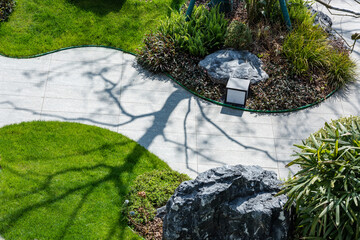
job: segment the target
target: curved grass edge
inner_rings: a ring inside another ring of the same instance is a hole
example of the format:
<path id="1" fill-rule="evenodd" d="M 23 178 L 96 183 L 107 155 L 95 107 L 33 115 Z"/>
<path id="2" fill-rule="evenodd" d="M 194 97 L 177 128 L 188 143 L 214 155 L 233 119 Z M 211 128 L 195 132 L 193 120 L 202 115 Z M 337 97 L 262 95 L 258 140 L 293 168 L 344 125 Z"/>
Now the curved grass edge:
<path id="1" fill-rule="evenodd" d="M 336 92 L 338 91 L 340 87 L 338 87 L 330 93 L 325 97 L 313 103 L 309 104 L 296 108 L 291 109 L 275 110 L 258 110 L 239 107 L 224 103 L 205 97 L 189 89 L 178 81 L 169 73 L 163 73 L 168 77 L 187 91 L 200 98 L 204 100 L 221 106 L 230 108 L 249 112 L 262 113 L 286 113 L 298 111 L 308 108 L 312 107 L 324 101 L 330 97 Z M 14 57 L 0 53 L 0 56 L 16 59 L 28 59 L 40 57 L 54 53 L 67 50 L 72 49 L 87 47 L 94 47 L 111 49 L 119 51 L 130 54 L 136 57 L 136 53 L 131 52 L 120 48 L 102 45 L 81 45 L 77 46 L 72 46 L 58 49 L 47 52 L 29 56 Z"/>

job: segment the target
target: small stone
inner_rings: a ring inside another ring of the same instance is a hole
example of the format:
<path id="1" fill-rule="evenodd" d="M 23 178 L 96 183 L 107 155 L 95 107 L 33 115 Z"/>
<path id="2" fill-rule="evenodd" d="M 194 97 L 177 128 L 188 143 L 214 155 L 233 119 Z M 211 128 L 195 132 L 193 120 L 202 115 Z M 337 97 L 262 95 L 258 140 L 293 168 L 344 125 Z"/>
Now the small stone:
<path id="1" fill-rule="evenodd" d="M 209 55 L 199 62 L 199 66 L 206 70 L 209 76 L 213 82 L 221 84 L 226 85 L 228 80 L 232 77 L 234 78 L 250 80 L 252 84 L 265 80 L 269 77 L 267 73 L 262 69 L 262 62 L 258 57 L 251 53 L 247 51 L 239 51 L 227 49 L 228 50 L 220 50 Z"/>

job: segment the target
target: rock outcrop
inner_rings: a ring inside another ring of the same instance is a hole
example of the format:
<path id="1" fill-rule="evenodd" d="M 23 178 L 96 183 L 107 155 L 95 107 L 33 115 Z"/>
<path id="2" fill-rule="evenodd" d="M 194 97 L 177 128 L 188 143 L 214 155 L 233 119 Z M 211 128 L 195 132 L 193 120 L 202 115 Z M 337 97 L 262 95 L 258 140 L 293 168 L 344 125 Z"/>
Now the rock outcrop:
<path id="1" fill-rule="evenodd" d="M 283 207 L 288 198 L 284 195 L 274 196 L 280 189 L 281 181 L 277 180 L 275 172 L 263 170 L 260 166 L 246 166 L 238 165 L 236 166 L 228 166 L 212 169 L 206 172 L 199 174 L 195 180 L 183 182 L 177 189 L 166 205 L 166 214 L 164 218 L 163 233 L 163 237 L 168 240 L 185 239 L 199 240 L 212 239 L 221 240 L 244 239 L 253 240 L 260 239 L 272 240 L 270 239 L 284 240 L 288 238 L 289 220 L 289 216 L 288 212 L 284 211 Z"/>

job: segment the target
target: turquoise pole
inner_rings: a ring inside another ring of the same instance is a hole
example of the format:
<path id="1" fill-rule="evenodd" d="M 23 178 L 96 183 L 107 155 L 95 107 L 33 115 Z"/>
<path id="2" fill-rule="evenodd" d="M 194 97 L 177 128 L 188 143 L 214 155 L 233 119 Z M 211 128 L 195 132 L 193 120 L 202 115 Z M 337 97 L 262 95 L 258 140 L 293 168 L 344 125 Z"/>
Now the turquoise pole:
<path id="1" fill-rule="evenodd" d="M 194 7 L 195 3 L 196 0 L 191 0 L 189 4 L 189 6 L 186 13 L 186 21 L 189 21 L 191 15 Z"/>
<path id="2" fill-rule="evenodd" d="M 292 27 L 291 22 L 287 8 L 286 3 L 286 1 L 284 0 L 279 0 L 280 5 L 281 9 L 286 25 L 289 31 L 290 29 L 291 31 Z"/>

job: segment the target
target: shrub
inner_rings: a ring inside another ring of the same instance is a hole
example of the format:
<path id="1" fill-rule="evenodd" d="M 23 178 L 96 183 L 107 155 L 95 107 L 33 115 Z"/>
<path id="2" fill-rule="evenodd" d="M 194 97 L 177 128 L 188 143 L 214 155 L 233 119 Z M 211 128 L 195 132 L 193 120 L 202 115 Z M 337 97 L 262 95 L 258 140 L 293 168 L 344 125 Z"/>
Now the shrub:
<path id="1" fill-rule="evenodd" d="M 15 4 L 14 0 L 0 0 L 0 22 L 5 21 L 11 13 Z"/>
<path id="2" fill-rule="evenodd" d="M 165 36 L 161 33 L 150 33 L 145 36 L 144 42 L 145 46 L 140 50 L 138 52 L 137 57 L 137 61 L 145 68 L 153 72 L 169 72 L 176 53 L 175 51 L 175 47 L 173 42 L 170 38 Z"/>
<path id="3" fill-rule="evenodd" d="M 311 24 L 303 23 L 290 33 L 289 33 L 284 42 L 283 47 L 283 52 L 286 57 L 291 61 L 295 68 L 295 71 L 298 75 L 308 71 L 310 67 L 312 68 L 320 66 L 325 66 L 329 64 L 328 61 L 329 46 L 325 32 L 321 29 Z"/>
<path id="4" fill-rule="evenodd" d="M 332 50 L 328 56 L 329 58 L 329 66 L 327 67 L 328 71 L 328 75 L 329 83 L 335 87 L 339 87 L 343 85 L 348 82 L 356 80 L 355 79 L 355 74 L 356 64 L 350 59 L 348 54 L 344 52 L 340 52 L 338 51 Z"/>
<path id="5" fill-rule="evenodd" d="M 261 21 L 262 20 L 267 20 L 271 22 L 275 22 L 282 19 L 282 14 L 280 8 L 280 6 L 278 0 L 245 0 L 248 19 L 248 24 L 253 25 Z"/>
<path id="6" fill-rule="evenodd" d="M 204 6 L 195 7 L 194 10 L 188 22 L 183 12 L 173 12 L 170 17 L 169 17 L 160 24 L 159 31 L 165 36 L 170 36 L 174 42 L 176 47 L 196 56 L 204 56 L 210 52 L 221 48 L 224 43 L 224 38 L 227 26 L 227 21 L 224 17 L 224 13 L 219 13 L 219 7 L 212 8 L 209 12 Z"/>
<path id="7" fill-rule="evenodd" d="M 294 26 L 298 26 L 304 23 L 304 24 L 308 25 L 312 25 L 314 21 L 314 19 L 315 18 L 311 17 L 311 14 L 309 10 L 306 6 L 307 3 L 302 0 L 291 0 L 288 5 L 289 15 L 291 21 Z"/>
<path id="8" fill-rule="evenodd" d="M 248 48 L 252 41 L 251 32 L 248 26 L 239 21 L 233 20 L 235 21 L 232 21 L 227 29 L 227 32 L 225 36 L 225 44 L 226 46 L 241 50 L 246 49 Z"/>
<path id="9" fill-rule="evenodd" d="M 360 117 L 351 117 L 349 118 L 344 118 L 334 121 L 330 124 L 326 123 L 324 128 L 312 135 L 300 145 L 295 145 L 302 150 L 296 153 L 297 159 L 288 164 L 290 166 L 296 164 L 300 165 L 302 169 L 291 179 L 286 182 L 284 187 L 279 194 L 285 193 L 290 197 L 286 205 L 289 206 L 296 202 L 296 211 L 298 219 L 297 225 L 297 229 L 302 237 L 317 239 L 360 239 L 360 146 Z"/>
<path id="10" fill-rule="evenodd" d="M 189 176 L 170 170 L 157 170 L 140 175 L 134 181 L 127 197 L 129 204 L 127 209 L 128 213 L 128 217 L 133 224 L 144 224 L 154 219 L 156 212 L 156 208 L 158 208 L 165 205 L 174 192 L 181 182 L 189 180 Z"/>

